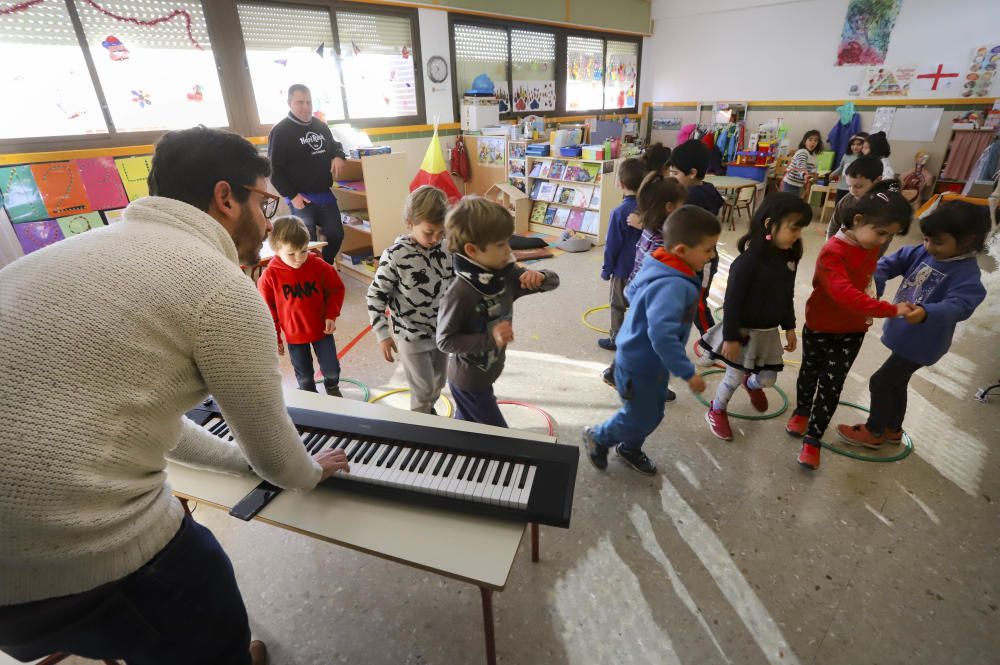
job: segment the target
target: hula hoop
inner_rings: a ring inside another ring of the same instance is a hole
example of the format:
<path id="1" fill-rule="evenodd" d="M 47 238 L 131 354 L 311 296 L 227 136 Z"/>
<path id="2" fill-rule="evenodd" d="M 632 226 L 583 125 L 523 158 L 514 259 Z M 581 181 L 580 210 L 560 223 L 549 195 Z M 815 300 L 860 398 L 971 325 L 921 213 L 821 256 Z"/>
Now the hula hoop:
<path id="1" fill-rule="evenodd" d="M 396 388 L 383 393 L 367 401 L 370 403 L 375 403 L 382 399 L 391 395 L 410 392 L 410 388 Z M 438 399 L 444 399 L 447 406 L 447 413 L 442 417 L 451 418 L 454 412 L 454 406 L 451 400 L 443 392 Z"/>
<path id="2" fill-rule="evenodd" d="M 587 317 L 594 312 L 609 309 L 611 305 L 605 304 L 587 309 L 582 315 L 581 318 L 582 323 L 588 328 L 599 333 L 605 334 L 609 334 L 610 330 L 596 327 L 587 321 Z"/>
<path id="3" fill-rule="evenodd" d="M 547 423 L 549 437 L 555 435 L 555 423 L 551 415 L 539 407 L 532 404 L 520 401 L 510 400 L 497 401 L 497 405 L 513 405 L 525 407 L 538 412 L 544 417 Z"/>
<path id="4" fill-rule="evenodd" d="M 354 379 L 346 378 L 340 378 L 340 382 L 344 382 L 352 384 L 360 388 L 362 392 L 362 401 L 368 402 L 370 395 L 370 390 L 365 384 L 360 381 Z"/>
<path id="5" fill-rule="evenodd" d="M 759 415 L 745 415 L 726 411 L 730 417 L 745 420 L 758 421 L 772 419 L 782 415 L 787 409 L 789 405 L 789 400 L 786 393 L 776 384 L 772 387 L 779 395 L 783 401 L 782 406 L 777 410 L 773 412 Z M 718 369 L 711 369 L 700 374 L 702 377 L 714 374 L 724 373 L 726 370 Z M 694 395 L 698 401 L 705 406 L 711 408 L 711 404 L 699 394 Z"/>
<path id="6" fill-rule="evenodd" d="M 913 451 L 913 443 L 911 438 L 904 430 L 902 440 L 902 449 L 898 454 L 887 457 L 879 457 L 859 454 L 847 449 L 834 446 L 821 440 L 821 446 L 837 454 L 857 460 L 878 463 L 886 463 L 899 461 L 910 455 Z M 853 408 L 869 414 L 870 409 L 855 403 L 846 401 L 839 401 L 838 404 Z"/>

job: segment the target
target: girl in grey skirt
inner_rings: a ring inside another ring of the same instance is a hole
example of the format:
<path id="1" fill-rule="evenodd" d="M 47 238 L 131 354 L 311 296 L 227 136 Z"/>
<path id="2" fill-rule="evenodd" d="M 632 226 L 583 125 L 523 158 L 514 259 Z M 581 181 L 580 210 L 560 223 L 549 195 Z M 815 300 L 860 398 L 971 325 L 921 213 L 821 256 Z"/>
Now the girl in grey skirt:
<path id="1" fill-rule="evenodd" d="M 782 351 L 793 351 L 797 345 L 793 297 L 797 266 L 802 254 L 802 230 L 812 219 L 812 207 L 794 194 L 779 192 L 766 197 L 752 219 L 749 231 L 736 243 L 740 254 L 730 265 L 722 322 L 709 329 L 699 341 L 706 362 L 720 361 L 726 364 L 726 372 L 706 417 L 711 432 L 718 438 L 729 441 L 733 436 L 726 409 L 730 399 L 741 384 L 747 389 L 754 409 L 762 413 L 768 409 L 768 401 L 763 389 L 774 385 L 779 371 L 783 368 Z M 781 342 L 780 329 L 785 330 L 785 345 Z"/>

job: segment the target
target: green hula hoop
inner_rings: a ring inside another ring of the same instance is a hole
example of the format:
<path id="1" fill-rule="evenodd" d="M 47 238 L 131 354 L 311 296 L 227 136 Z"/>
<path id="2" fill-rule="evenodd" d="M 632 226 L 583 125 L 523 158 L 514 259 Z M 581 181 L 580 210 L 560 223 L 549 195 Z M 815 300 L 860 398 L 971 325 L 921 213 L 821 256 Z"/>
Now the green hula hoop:
<path id="1" fill-rule="evenodd" d="M 360 381 L 353 379 L 340 377 L 340 382 L 344 382 L 352 384 L 356 386 L 361 389 L 362 393 L 362 400 L 360 401 L 368 402 L 370 397 L 370 390 L 367 385 L 366 385 Z"/>
<path id="2" fill-rule="evenodd" d="M 913 443 L 911 438 L 904 430 L 902 441 L 902 449 L 898 454 L 887 457 L 881 457 L 859 454 L 845 448 L 841 448 L 827 443 L 821 440 L 820 442 L 822 447 L 843 456 L 862 461 L 881 463 L 886 463 L 899 461 L 909 456 L 913 451 Z M 855 403 L 846 401 L 839 401 L 838 404 L 853 408 L 869 414 L 870 409 Z"/>
<path id="3" fill-rule="evenodd" d="M 727 412 L 729 417 L 738 419 L 756 421 L 772 419 L 781 415 L 789 408 L 789 400 L 786 393 L 776 384 L 772 387 L 783 400 L 782 406 L 777 410 L 773 412 L 759 415 L 747 415 L 731 412 Z M 727 370 L 721 369 L 710 369 L 700 374 L 702 377 L 714 374 L 724 373 Z M 705 406 L 711 408 L 710 402 L 706 400 L 699 394 L 694 395 L 698 401 Z"/>

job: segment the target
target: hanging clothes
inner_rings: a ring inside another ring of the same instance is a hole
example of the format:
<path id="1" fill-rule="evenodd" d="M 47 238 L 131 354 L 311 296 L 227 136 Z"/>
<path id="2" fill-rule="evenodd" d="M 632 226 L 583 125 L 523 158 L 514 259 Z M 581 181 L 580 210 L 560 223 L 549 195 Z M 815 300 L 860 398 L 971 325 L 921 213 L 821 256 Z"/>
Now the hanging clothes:
<path id="1" fill-rule="evenodd" d="M 842 156 L 847 152 L 849 147 L 851 138 L 860 132 L 861 126 L 861 121 L 859 113 L 854 113 L 846 124 L 842 121 L 838 121 L 829 132 L 827 139 L 828 144 L 835 153 L 833 161 L 834 164 L 839 164 Z"/>
<path id="2" fill-rule="evenodd" d="M 969 173 L 968 178 L 962 190 L 962 195 L 968 195 L 975 184 L 980 181 L 992 181 L 996 175 L 998 164 L 998 160 L 1000 160 L 1000 141 L 995 138 L 983 151 L 973 166 Z"/>
<path id="3" fill-rule="evenodd" d="M 681 145 L 692 138 L 694 133 L 697 129 L 697 125 L 693 123 L 681 128 L 680 132 L 679 132 L 677 141 L 677 145 Z"/>

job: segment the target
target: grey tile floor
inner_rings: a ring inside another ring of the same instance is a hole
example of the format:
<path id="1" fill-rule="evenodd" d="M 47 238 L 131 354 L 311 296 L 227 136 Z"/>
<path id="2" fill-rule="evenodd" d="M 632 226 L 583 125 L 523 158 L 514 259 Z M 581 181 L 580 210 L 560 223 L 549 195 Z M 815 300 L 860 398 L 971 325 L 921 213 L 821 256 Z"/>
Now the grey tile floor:
<path id="1" fill-rule="evenodd" d="M 641 477 L 613 459 L 608 472 L 599 473 L 581 458 L 571 530 L 542 528 L 540 564 L 532 564 L 526 545 L 514 567 L 508 588 L 495 599 L 498 660 L 508 664 L 781 664 L 852 665 L 1000 663 L 1000 395 L 989 405 L 971 399 L 977 388 L 1000 379 L 998 322 L 984 314 L 971 322 L 947 357 L 914 377 L 906 426 L 915 441 L 915 455 L 889 465 L 858 461 L 825 451 L 820 471 L 811 473 L 795 464 L 798 444 L 783 432 L 784 419 L 734 422 L 736 442 L 718 442 L 705 428 L 703 408 L 684 387 L 645 449 L 661 468 L 656 477 Z M 274 665 L 343 663 L 447 665 L 484 662 L 479 595 L 473 587 L 315 541 L 262 524 L 245 524 L 203 505 L 194 515 L 215 532 L 232 558 L 257 636 L 269 642 Z M 598 377 L 612 355 L 596 347 L 597 335 L 579 321 L 583 310 L 606 302 L 606 285 L 598 279 L 601 249 L 580 255 L 565 255 L 537 264 L 560 272 L 563 286 L 554 293 L 529 297 L 517 303 L 507 369 L 497 385 L 499 397 L 535 403 L 555 417 L 559 439 L 576 443 L 581 429 L 612 414 L 617 397 Z M 405 385 L 401 368 L 383 361 L 369 333 L 343 358 L 343 375 L 366 382 L 376 393 Z M 843 391 L 845 399 L 867 404 L 867 378 L 886 356 L 875 324 Z M 347 278 L 348 296 L 336 336 L 341 348 L 366 326 L 362 284 Z M 796 300 L 800 316 L 810 289 L 813 261 L 822 241 L 818 229 L 808 229 Z M 512 427 L 546 431 L 541 415 L 520 407 L 503 407 Z M 796 368 L 787 366 L 778 383 L 794 401 Z M 737 233 L 725 232 L 721 251 L 732 258 Z M 858 412 L 843 408 L 833 423 L 859 421 Z M 730 410 L 748 412 L 747 396 L 737 393 Z M 406 409 L 406 396 L 393 396 L 384 402 Z M 606 327 L 607 312 L 596 312 L 591 322 Z M 719 299 L 726 283 L 724 269 L 715 286 Z M 285 360 L 285 381 L 295 384 Z M 916 232 L 896 245 L 918 240 Z M 359 397 L 345 385 L 345 397 Z"/>

